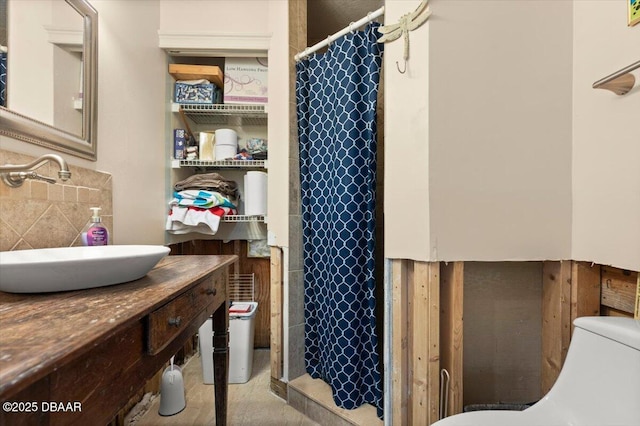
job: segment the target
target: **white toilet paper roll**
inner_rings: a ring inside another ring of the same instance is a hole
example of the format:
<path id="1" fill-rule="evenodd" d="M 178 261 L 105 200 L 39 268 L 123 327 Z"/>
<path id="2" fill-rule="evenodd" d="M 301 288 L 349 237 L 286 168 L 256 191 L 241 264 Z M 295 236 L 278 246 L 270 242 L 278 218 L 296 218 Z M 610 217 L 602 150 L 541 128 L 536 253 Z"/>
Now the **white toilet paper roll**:
<path id="1" fill-rule="evenodd" d="M 248 171 L 244 177 L 244 195 L 245 215 L 267 215 L 267 173 L 258 171 Z"/>
<path id="2" fill-rule="evenodd" d="M 237 153 L 237 149 L 235 146 L 227 145 L 218 145 L 217 142 L 214 148 L 215 159 L 218 160 L 232 159 Z"/>
<path id="3" fill-rule="evenodd" d="M 215 132 L 215 141 L 216 145 L 227 145 L 234 146 L 237 150 L 238 141 L 237 134 L 234 130 L 230 129 L 217 129 Z"/>

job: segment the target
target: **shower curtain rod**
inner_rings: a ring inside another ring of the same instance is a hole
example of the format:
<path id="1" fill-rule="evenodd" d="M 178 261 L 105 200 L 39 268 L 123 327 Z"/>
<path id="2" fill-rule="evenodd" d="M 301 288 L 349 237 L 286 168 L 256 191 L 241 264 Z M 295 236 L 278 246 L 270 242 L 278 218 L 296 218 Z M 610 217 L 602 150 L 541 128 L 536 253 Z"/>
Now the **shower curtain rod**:
<path id="1" fill-rule="evenodd" d="M 347 27 L 329 36 L 324 40 L 300 52 L 294 56 L 295 61 L 297 62 L 311 54 L 328 45 L 337 39 L 361 26 L 370 22 L 380 16 L 384 14 L 385 7 L 383 6 L 373 12 L 369 12 L 366 16 L 355 22 L 350 23 Z"/>

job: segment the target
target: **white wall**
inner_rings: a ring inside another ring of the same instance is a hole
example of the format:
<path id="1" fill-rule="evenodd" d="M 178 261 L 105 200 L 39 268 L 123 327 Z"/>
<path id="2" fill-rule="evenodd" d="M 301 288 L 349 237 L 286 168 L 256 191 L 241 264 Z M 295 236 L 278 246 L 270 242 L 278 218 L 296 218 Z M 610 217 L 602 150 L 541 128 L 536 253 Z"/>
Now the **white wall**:
<path id="1" fill-rule="evenodd" d="M 411 56 L 407 74 L 401 75 L 395 70 L 395 61 L 400 59 L 401 42 L 387 44 L 385 55 L 387 105 L 385 123 L 387 166 L 386 257 L 424 260 L 518 260 L 577 259 L 640 271 L 640 139 L 635 125 L 640 107 L 640 83 L 625 97 L 590 88 L 593 82 L 639 59 L 640 27 L 626 26 L 626 0 L 575 2 L 432 0 L 433 16 L 424 27 L 411 33 Z M 414 9 L 418 1 L 387 1 L 386 23 L 396 22 L 397 17 Z M 640 82 L 640 71 L 634 73 Z"/>
<path id="2" fill-rule="evenodd" d="M 220 0 L 212 1 L 190 0 L 161 0 L 160 5 L 161 10 L 160 17 L 160 28 L 163 32 L 176 30 L 195 33 L 206 32 L 210 33 L 249 34 L 264 34 L 268 31 L 269 7 L 270 1 L 256 0 Z"/>
<path id="3" fill-rule="evenodd" d="M 640 150 L 640 133 L 638 124 L 640 115 L 640 70 L 635 71 L 636 82 L 635 89 L 622 97 L 605 90 L 597 90 L 590 88 L 594 82 L 640 59 L 640 24 L 633 27 L 625 26 L 627 0 L 609 1 L 574 1 L 573 162 L 573 258 L 640 271 Z"/>
<path id="4" fill-rule="evenodd" d="M 572 12 L 571 2 L 507 1 L 436 1 L 431 3 L 435 13 L 430 32 L 430 178 L 431 238 L 433 260 L 536 260 L 569 258 L 571 253 L 571 102 Z"/>
<path id="5" fill-rule="evenodd" d="M 165 95 L 166 61 L 164 52 L 158 48 L 158 38 L 157 34 L 161 1 L 141 0 L 123 2 L 107 0 L 91 0 L 99 15 L 98 130 L 98 155 L 97 168 L 112 173 L 113 187 L 114 243 L 123 244 L 164 244 L 164 224 L 166 217 L 165 190 L 165 130 L 164 123 L 167 104 Z"/>
<path id="6" fill-rule="evenodd" d="M 402 39 L 384 44 L 384 85 L 385 185 L 384 198 L 385 234 L 384 239 L 385 249 L 385 257 L 424 260 L 430 259 L 430 245 L 429 158 L 429 54 L 429 21 L 410 34 L 410 60 L 405 74 L 400 74 L 396 68 L 396 60 L 403 68 L 403 43 Z M 415 9 L 420 1 L 386 0 L 384 21 L 387 25 L 396 23 L 401 16 Z"/>
<path id="7" fill-rule="evenodd" d="M 397 72 L 395 62 L 401 60 L 402 44 L 401 40 L 385 45 L 385 70 L 386 204 L 386 257 L 422 260 L 529 260 L 569 258 L 571 253 L 571 83 L 572 11 L 570 2 L 504 1 L 435 1 L 430 2 L 433 14 L 428 23 L 410 34 L 410 58 L 406 75 Z M 419 1 L 386 1 L 386 23 L 396 22 L 398 16 L 413 10 Z"/>
<path id="8" fill-rule="evenodd" d="M 297 129 L 290 129 L 290 114 L 295 114 L 295 110 L 289 111 L 289 101 L 290 95 L 289 76 L 289 33 L 288 16 L 288 2 L 280 0 L 269 0 L 268 23 L 271 37 L 269 53 L 269 74 L 268 78 L 269 94 L 269 120 L 268 137 L 269 145 L 268 228 L 270 245 L 285 247 L 289 246 L 289 175 L 289 142 L 292 133 L 297 134 Z"/>

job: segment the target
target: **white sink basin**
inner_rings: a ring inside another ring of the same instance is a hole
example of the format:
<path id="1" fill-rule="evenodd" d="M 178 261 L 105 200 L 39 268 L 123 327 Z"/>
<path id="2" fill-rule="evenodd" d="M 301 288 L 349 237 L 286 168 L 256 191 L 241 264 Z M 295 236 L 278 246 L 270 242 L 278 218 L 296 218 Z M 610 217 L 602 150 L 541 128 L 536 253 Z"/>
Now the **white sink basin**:
<path id="1" fill-rule="evenodd" d="M 164 257 L 171 251 L 168 247 L 153 245 L 109 245 L 107 246 L 71 247 L 53 248 L 0 252 L 0 291 L 15 293 L 32 293 L 66 291 L 93 288 L 128 282 L 143 277 Z"/>

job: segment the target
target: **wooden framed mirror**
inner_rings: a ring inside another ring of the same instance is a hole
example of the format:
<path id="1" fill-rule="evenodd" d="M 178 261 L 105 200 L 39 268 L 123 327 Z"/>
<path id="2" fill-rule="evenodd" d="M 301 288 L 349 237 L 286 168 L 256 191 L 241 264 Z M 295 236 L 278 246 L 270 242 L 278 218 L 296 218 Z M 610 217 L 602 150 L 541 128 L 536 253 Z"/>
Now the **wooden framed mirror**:
<path id="1" fill-rule="evenodd" d="M 5 4 L 7 55 L 6 95 L 7 106 L 0 106 L 0 135 L 39 145 L 57 151 L 96 161 L 97 157 L 97 61 L 98 19 L 97 12 L 87 0 L 38 0 L 26 2 L 19 0 L 2 0 Z M 75 78 L 76 97 L 72 97 L 68 93 L 71 78 Z M 46 75 L 33 77 L 28 81 L 28 75 L 45 71 Z M 36 57 L 24 58 L 23 54 L 34 52 Z M 20 39 L 24 37 L 38 37 L 37 41 Z M 41 83 L 48 90 L 41 90 L 37 87 Z M 12 81 L 22 81 L 14 87 Z M 41 65 L 38 60 L 48 61 Z M 31 25 L 29 32 L 24 30 Z M 77 64 L 73 67 L 74 57 Z M 31 18 L 36 21 L 29 24 Z"/>

